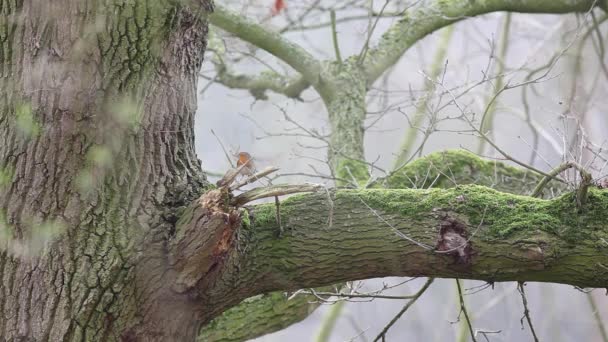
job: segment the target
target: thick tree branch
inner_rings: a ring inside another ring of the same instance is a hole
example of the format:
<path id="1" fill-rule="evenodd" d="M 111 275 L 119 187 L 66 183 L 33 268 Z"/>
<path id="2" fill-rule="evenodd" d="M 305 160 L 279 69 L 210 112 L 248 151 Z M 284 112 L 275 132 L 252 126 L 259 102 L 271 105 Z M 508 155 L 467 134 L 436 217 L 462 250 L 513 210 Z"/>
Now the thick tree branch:
<path id="1" fill-rule="evenodd" d="M 535 281 L 565 283 L 582 287 L 604 287 L 608 282 L 608 243 L 608 226 L 605 220 L 605 213 L 608 207 L 608 191 L 590 189 L 586 210 L 578 213 L 573 193 L 551 200 L 542 200 L 503 193 L 479 186 L 460 186 L 449 190 L 343 190 L 335 192 L 331 211 L 325 194 L 295 196 L 282 202 L 281 208 L 285 233 L 282 238 L 276 239 L 275 205 L 255 206 L 248 227 L 243 227 L 240 245 L 248 247 L 244 253 L 233 253 L 224 274 L 240 292 L 246 287 L 249 295 L 278 289 L 287 290 L 320 286 L 351 280 L 390 276 L 425 276 L 493 281 Z M 409 242 L 403 236 L 416 240 L 419 244 Z M 329 215 L 334 225 L 328 227 Z M 451 246 L 449 241 L 460 241 Z"/>
<path id="2" fill-rule="evenodd" d="M 256 23 L 245 16 L 239 15 L 216 3 L 214 11 L 209 17 L 210 23 L 215 26 L 237 36 L 241 39 L 265 50 L 289 65 L 301 74 L 308 83 L 316 85 L 321 67 L 320 62 L 300 46 L 282 37 L 280 33 L 271 31 Z"/>
<path id="3" fill-rule="evenodd" d="M 288 300 L 284 292 L 275 292 L 248 298 L 238 305 L 226 311 L 201 330 L 198 341 L 205 342 L 237 342 L 249 340 L 275 331 L 281 330 L 308 317 L 320 304 L 312 295 L 298 295 Z"/>
<path id="4" fill-rule="evenodd" d="M 406 11 L 404 15 L 384 33 L 381 39 L 375 48 L 370 50 L 364 64 L 369 85 L 377 79 L 390 67 L 394 65 L 411 46 L 427 35 L 438 29 L 466 18 L 498 11 L 504 11 L 528 13 L 552 13 L 556 14 L 587 11 L 598 1 L 588 0 L 494 0 L 479 1 L 459 0 L 450 1 L 437 0 L 429 2 L 425 2 L 421 5 Z"/>
<path id="5" fill-rule="evenodd" d="M 291 98 L 299 99 L 302 92 L 307 89 L 310 85 L 300 74 L 290 78 L 272 70 L 260 73 L 259 75 L 247 75 L 234 73 L 226 62 L 226 51 L 223 43 L 212 30 L 209 35 L 208 44 L 208 50 L 213 52 L 211 60 L 215 67 L 216 75 L 212 81 L 216 81 L 229 88 L 236 89 L 244 89 L 249 90 L 253 97 L 260 100 L 267 100 L 266 91 L 271 90 Z"/>
<path id="6" fill-rule="evenodd" d="M 284 291 L 321 286 L 352 280 L 389 276 L 421 276 L 499 281 L 534 281 L 564 283 L 582 287 L 605 287 L 608 282 L 608 228 L 604 215 L 608 207 L 608 191 L 591 189 L 583 212 L 578 211 L 574 194 L 569 193 L 553 200 L 544 200 L 498 192 L 485 187 L 470 185 L 450 189 L 414 190 L 338 190 L 333 194 L 330 205 L 326 194 L 298 195 L 283 201 L 281 207 L 285 233 L 278 239 L 275 204 L 263 204 L 241 213 L 242 225 L 229 250 L 221 257 L 213 274 L 207 273 L 194 292 L 204 299 L 208 310 L 202 319 L 205 323 L 245 298 L 276 290 Z"/>
<path id="7" fill-rule="evenodd" d="M 310 85 L 303 77 L 298 77 L 288 78 L 273 72 L 265 72 L 258 75 L 253 75 L 237 74 L 231 73 L 227 68 L 217 68 L 217 74 L 216 81 L 231 89 L 242 89 L 249 90 L 254 99 L 263 100 L 269 99 L 265 93 L 268 89 L 278 94 L 282 94 L 290 98 L 299 99 L 302 92 L 307 89 Z"/>
<path id="8" fill-rule="evenodd" d="M 414 187 L 423 188 L 452 188 L 458 185 L 476 183 L 513 193 L 521 193 L 533 188 L 542 178 L 537 174 L 506 165 L 500 162 L 483 160 L 472 153 L 460 150 L 433 153 L 406 165 L 397 172 L 386 179 L 379 180 L 376 186 L 384 186 L 392 188 L 410 188 Z M 305 312 L 311 312 L 314 307 L 308 300 L 302 301 L 297 296 L 288 302 L 280 291 L 271 295 L 259 297 L 255 300 L 246 300 L 222 314 L 202 331 L 202 340 L 219 341 L 236 341 L 238 336 L 250 338 L 279 330 L 287 326 L 284 317 L 291 317 L 298 321 L 306 317 Z M 261 329 L 238 329 L 234 326 L 242 323 L 241 316 L 254 317 L 276 317 L 275 323 L 268 321 L 263 327 L 253 324 Z M 550 186 L 554 194 L 564 190 L 563 182 L 551 181 Z M 251 217 L 260 224 L 254 210 Z M 266 303 L 273 298 L 273 305 L 260 305 Z M 384 229 L 391 229 L 387 225 Z"/>

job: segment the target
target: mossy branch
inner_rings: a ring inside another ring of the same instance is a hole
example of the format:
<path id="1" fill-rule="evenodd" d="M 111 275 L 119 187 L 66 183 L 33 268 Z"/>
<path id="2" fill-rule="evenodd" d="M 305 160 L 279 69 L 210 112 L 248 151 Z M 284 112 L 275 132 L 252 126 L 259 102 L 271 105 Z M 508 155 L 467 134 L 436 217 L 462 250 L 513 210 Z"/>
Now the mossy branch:
<path id="1" fill-rule="evenodd" d="M 517 194 L 529 193 L 544 178 L 536 173 L 511 166 L 499 161 L 482 159 L 470 152 L 463 150 L 448 150 L 433 153 L 413 161 L 392 173 L 388 177 L 377 180 L 372 186 L 387 188 L 450 188 L 458 185 L 473 184 L 481 185 L 505 192 Z M 549 193 L 558 194 L 566 190 L 566 185 L 550 177 L 544 186 L 551 189 Z"/>
<path id="2" fill-rule="evenodd" d="M 608 191 L 589 189 L 586 211 L 579 213 L 574 195 L 569 193 L 551 200 L 543 200 L 499 192 L 485 187 L 470 185 L 450 189 L 412 190 L 339 190 L 334 193 L 333 207 L 330 212 L 325 194 L 299 195 L 283 201 L 281 207 L 285 232 L 280 239 L 276 238 L 275 206 L 270 203 L 253 208 L 251 224 L 239 242 L 247 246 L 247 252 L 236 255 L 228 264 L 238 266 L 238 285 L 250 289 L 252 293 L 323 286 L 344 281 L 387 276 L 419 276 L 497 281 L 534 281 L 564 283 L 582 287 L 604 287 L 608 282 L 608 272 L 601 265 L 608 266 L 608 239 L 608 228 L 605 217 L 608 206 Z M 328 215 L 332 215 L 333 226 L 328 228 Z M 449 241 L 457 241 L 458 250 L 454 250 Z M 403 235 L 418 242 L 414 244 Z"/>
<path id="3" fill-rule="evenodd" d="M 281 94 L 294 99 L 300 99 L 301 94 L 311 85 L 302 77 L 298 76 L 289 78 L 274 72 L 264 72 L 257 75 L 234 74 L 226 68 L 216 68 L 217 74 L 214 80 L 231 89 L 239 89 L 248 90 L 253 97 L 258 100 L 267 100 L 268 98 L 266 91 L 270 90 L 276 93 Z"/>
<path id="4" fill-rule="evenodd" d="M 221 5 L 216 3 L 214 11 L 209 17 L 209 22 L 213 25 L 226 31 L 253 45 L 265 50 L 289 65 L 295 70 L 300 73 L 305 80 L 310 84 L 315 84 L 319 75 L 321 63 L 316 59 L 302 47 L 281 36 L 280 33 L 271 31 L 250 19 L 245 16 L 235 13 Z"/>
<path id="5" fill-rule="evenodd" d="M 469 152 L 460 149 L 433 153 L 410 163 L 391 176 L 378 181 L 374 186 L 385 186 L 391 188 L 453 188 L 460 184 L 469 184 L 476 183 L 511 193 L 526 193 L 541 181 L 541 177 L 535 173 L 508 166 L 500 162 L 484 160 Z M 229 310 L 204 329 L 202 335 L 205 341 L 238 341 L 237 337 L 245 339 L 276 331 L 284 328 L 291 324 L 285 319 L 292 317 L 294 322 L 301 320 L 307 316 L 306 312 L 312 312 L 315 305 L 309 303 L 307 296 L 305 300 L 298 300 L 299 295 L 288 301 L 281 291 L 250 300 L 245 300 L 236 307 Z M 271 205 L 263 210 L 255 209 L 243 232 L 246 237 L 253 239 L 249 234 L 266 220 L 276 221 L 276 207 Z M 327 191 L 318 192 L 324 199 L 324 207 L 327 213 L 318 217 L 323 221 L 319 227 L 331 226 L 333 231 L 335 218 L 330 207 L 333 203 L 333 199 L 327 197 Z M 283 239 L 276 239 L 276 230 L 273 236 L 266 241 L 268 247 L 280 249 L 286 247 L 282 243 Z M 546 186 L 551 187 L 554 194 L 564 190 L 564 184 L 550 179 Z M 510 233 L 518 224 L 514 224 L 499 231 L 498 235 Z M 282 216 L 293 212 L 289 200 L 286 207 L 282 207 Z M 287 215 L 284 219 L 288 229 L 290 224 L 299 219 Z M 268 321 L 263 325 L 257 325 L 255 317 L 263 317 Z M 348 229 L 348 222 L 340 222 L 338 228 Z M 361 205 L 366 212 L 373 215 L 360 200 L 357 205 Z M 484 208 L 480 205 L 479 217 L 483 216 Z M 272 298 L 272 305 L 261 305 L 261 303 L 268 303 Z M 262 211 L 269 217 L 258 215 Z M 318 234 L 324 234 L 321 227 Z M 344 231 L 350 237 L 352 232 Z M 292 229 L 288 234 L 292 234 L 296 231 Z M 384 230 L 392 228 L 385 225 Z M 390 216 L 385 219 L 392 220 Z M 538 222 L 543 222 L 539 217 Z M 425 194 L 421 190 L 419 194 Z"/>
<path id="6" fill-rule="evenodd" d="M 551 282 L 569 284 L 581 287 L 605 287 L 608 282 L 608 229 L 604 216 L 608 209 L 608 191 L 589 188 L 585 212 L 577 209 L 575 193 L 567 193 L 551 201 L 499 192 L 482 186 L 468 185 L 445 189 L 414 190 L 410 189 L 361 189 L 332 191 L 330 200 L 326 193 L 296 195 L 281 202 L 284 234 L 277 239 L 276 207 L 272 203 L 253 206 L 244 217 L 234 249 L 226 256 L 223 268 L 203 296 L 212 300 L 210 304 L 228 307 L 245 298 L 276 290 L 285 291 L 329 285 L 346 281 L 387 276 L 419 276 L 483 280 L 488 281 Z M 410 242 L 404 235 L 418 242 Z M 220 293 L 224 296 L 205 295 Z"/>
<path id="7" fill-rule="evenodd" d="M 311 295 L 299 295 L 289 299 L 284 292 L 275 292 L 268 294 L 256 296 L 245 300 L 238 305 L 226 311 L 201 330 L 197 341 L 204 342 L 237 342 L 249 340 L 275 331 L 281 330 L 304 319 L 320 305 Z"/>

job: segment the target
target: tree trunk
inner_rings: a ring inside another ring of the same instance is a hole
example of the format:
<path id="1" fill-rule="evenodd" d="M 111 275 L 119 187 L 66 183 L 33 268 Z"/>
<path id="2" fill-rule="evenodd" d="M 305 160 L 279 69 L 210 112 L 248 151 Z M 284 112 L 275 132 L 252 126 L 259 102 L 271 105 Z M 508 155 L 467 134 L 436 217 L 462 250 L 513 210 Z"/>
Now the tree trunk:
<path id="1" fill-rule="evenodd" d="M 319 78 L 321 81 L 314 86 L 322 97 L 327 110 L 331 131 L 328 147 L 328 158 L 331 170 L 337 180 L 338 185 L 344 185 L 350 183 L 351 186 L 356 186 L 360 183 L 365 183 L 369 177 L 368 166 L 365 162 L 364 143 L 364 121 L 366 117 L 366 80 L 363 70 L 354 57 L 343 62 L 325 63 Z"/>
<path id="2" fill-rule="evenodd" d="M 205 191 L 207 183 L 194 151 L 192 123 L 196 105 L 196 81 L 206 43 L 207 24 L 202 8 L 210 11 L 210 3 L 199 0 L 196 11 L 172 1 L 82 0 L 36 1 L 32 0 L 0 0 L 0 71 L 1 75 L 0 150 L 0 188 L 2 240 L 0 259 L 0 336 L 2 340 L 22 341 L 162 340 L 181 341 L 194 340 L 198 330 L 202 307 L 187 294 L 179 294 L 165 285 L 172 276 L 166 255 L 167 241 L 175 231 L 176 213 Z"/>

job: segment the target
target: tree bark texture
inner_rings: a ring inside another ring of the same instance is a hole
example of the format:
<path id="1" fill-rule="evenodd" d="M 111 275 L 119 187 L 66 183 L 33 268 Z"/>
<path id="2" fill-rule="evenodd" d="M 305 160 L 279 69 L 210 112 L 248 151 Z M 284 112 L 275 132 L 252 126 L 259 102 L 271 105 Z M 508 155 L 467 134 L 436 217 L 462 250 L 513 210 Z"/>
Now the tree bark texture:
<path id="1" fill-rule="evenodd" d="M 320 286 L 341 281 L 389 276 L 424 276 L 475 279 L 489 281 L 535 281 L 563 283 L 584 287 L 605 287 L 608 282 L 608 235 L 604 214 L 608 206 L 608 191 L 592 189 L 589 194 L 589 205 L 584 212 L 578 212 L 573 193 L 568 193 L 549 201 L 503 193 L 476 185 L 467 185 L 448 189 L 412 190 L 408 189 L 340 190 L 331 195 L 332 206 L 328 205 L 329 199 L 325 193 L 297 196 L 284 201 L 281 206 L 285 235 L 278 241 L 270 237 L 276 226 L 272 205 L 258 206 L 251 214 L 253 218 L 243 229 L 240 242 L 248 246 L 248 251 L 238 255 L 240 273 L 234 282 L 244 281 L 266 291 L 279 289 L 288 290 Z M 226 270 L 225 277 L 232 273 Z"/>
<path id="2" fill-rule="evenodd" d="M 207 27 L 203 8 L 210 9 L 210 3 L 201 1 L 195 10 L 172 1 L 82 0 L 39 1 L 35 0 L 0 0 L 0 7 L 0 164 L 5 179 L 0 190 L 0 225 L 3 230 L 0 260 L 0 336 L 2 340 L 20 341 L 165 340 L 193 340 L 197 333 L 201 307 L 185 294 L 178 294 L 165 286 L 171 276 L 165 251 L 167 241 L 175 233 L 176 211 L 199 196 L 206 189 L 207 183 L 194 152 L 192 123 L 196 105 L 196 82 L 205 47 Z M 42 228 L 50 224 L 60 232 L 37 244 Z"/>

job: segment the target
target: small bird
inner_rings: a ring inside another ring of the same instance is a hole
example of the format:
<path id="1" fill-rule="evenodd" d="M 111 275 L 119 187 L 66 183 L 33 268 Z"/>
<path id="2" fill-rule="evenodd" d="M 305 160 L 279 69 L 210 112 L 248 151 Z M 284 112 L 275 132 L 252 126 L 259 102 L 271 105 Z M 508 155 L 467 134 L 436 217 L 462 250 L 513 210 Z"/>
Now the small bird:
<path id="1" fill-rule="evenodd" d="M 249 176 L 253 175 L 256 171 L 253 161 L 253 159 L 249 153 L 245 152 L 240 152 L 234 155 L 237 159 L 236 168 L 230 168 L 224 175 L 216 184 L 220 187 L 226 187 L 231 185 L 236 179 L 240 175 L 245 176 Z"/>
<path id="2" fill-rule="evenodd" d="M 242 166 L 240 170 L 240 174 L 244 176 L 250 176 L 254 174 L 256 169 L 253 160 L 253 158 L 249 153 L 245 152 L 240 152 L 236 155 L 237 157 L 237 169 L 241 167 Z"/>

